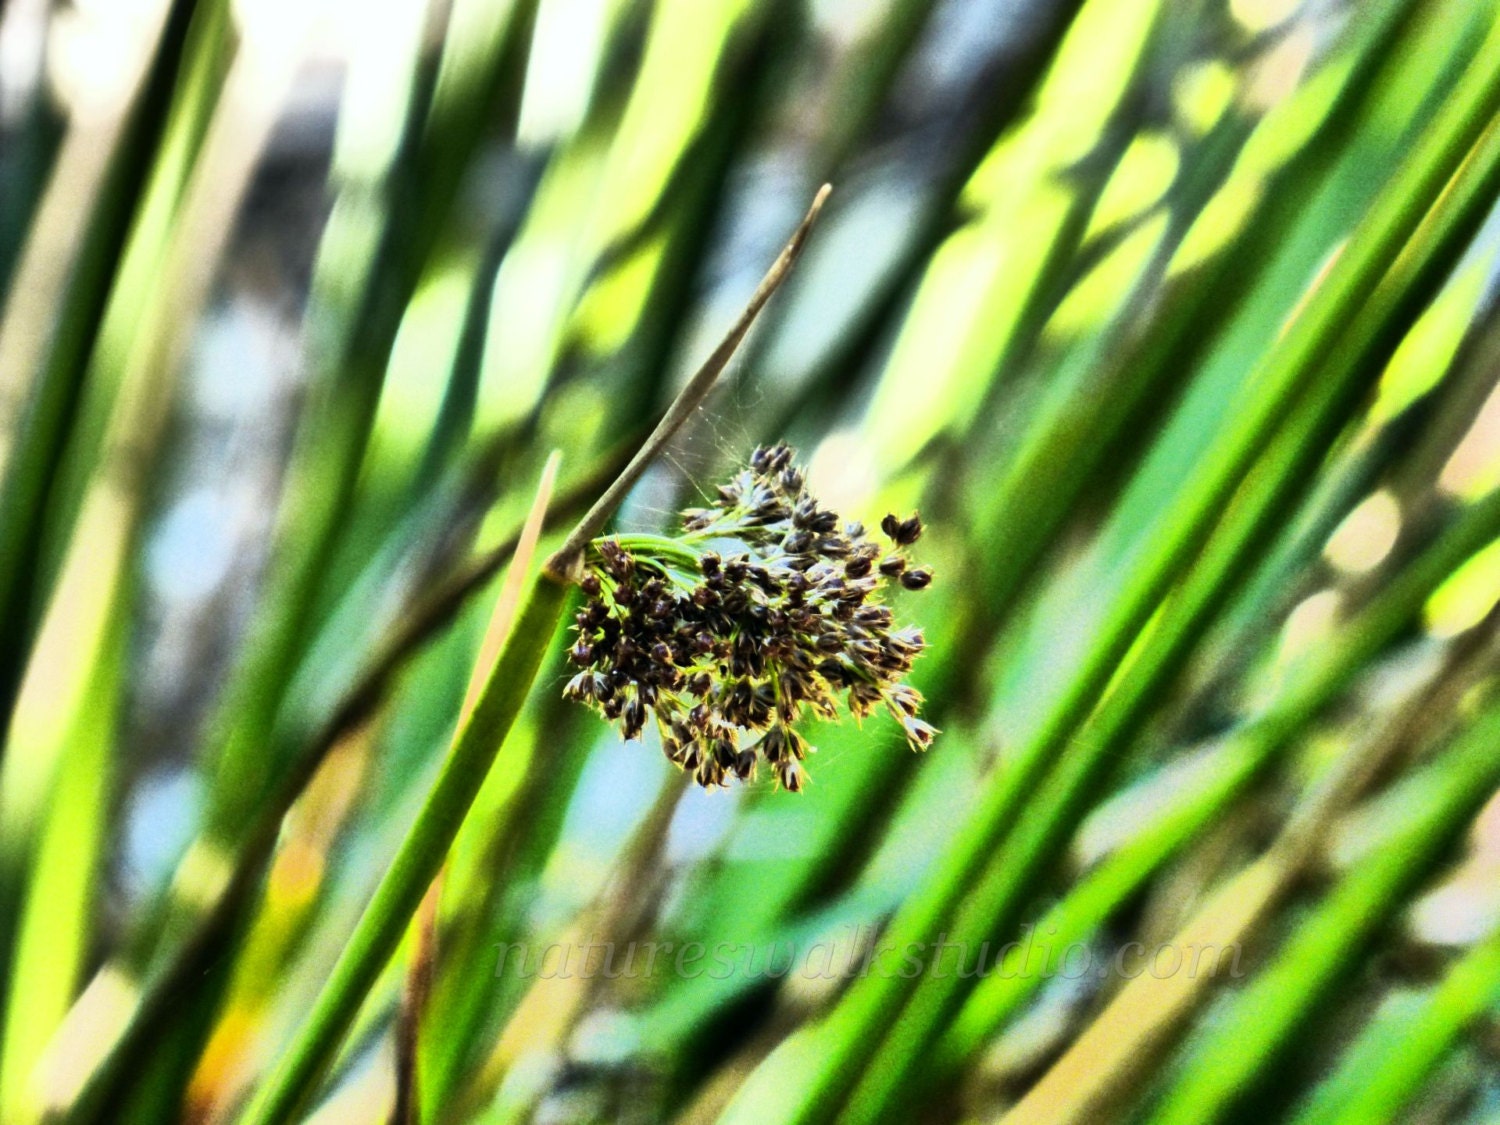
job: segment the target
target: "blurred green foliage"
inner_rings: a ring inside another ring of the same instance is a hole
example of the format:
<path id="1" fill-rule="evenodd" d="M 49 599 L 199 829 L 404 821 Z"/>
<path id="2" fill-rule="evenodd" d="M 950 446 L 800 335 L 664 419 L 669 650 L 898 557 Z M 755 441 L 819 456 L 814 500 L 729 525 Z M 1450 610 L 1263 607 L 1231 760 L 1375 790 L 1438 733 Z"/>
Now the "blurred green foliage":
<path id="1" fill-rule="evenodd" d="M 1500 1121 L 1500 713 L 1494 691 L 1500 592 L 1500 411 L 1493 210 L 1500 188 L 1500 11 L 1491 0 L 441 0 L 8 4 L 0 26 L 0 1122 L 415 1122 Z M 930 644 L 913 677 L 942 736 L 918 757 L 889 720 L 821 725 L 809 788 L 690 791 L 652 745 L 629 744 L 561 696 L 564 592 L 538 579 L 471 721 L 458 722 L 503 572 L 527 589 L 524 523 L 550 452 L 563 453 L 541 551 L 597 498 L 736 315 L 820 183 L 836 186 L 805 255 L 705 404 L 631 493 L 616 525 L 659 532 L 765 440 L 797 444 L 819 495 L 851 519 L 922 508 L 933 590 L 899 604 Z"/>

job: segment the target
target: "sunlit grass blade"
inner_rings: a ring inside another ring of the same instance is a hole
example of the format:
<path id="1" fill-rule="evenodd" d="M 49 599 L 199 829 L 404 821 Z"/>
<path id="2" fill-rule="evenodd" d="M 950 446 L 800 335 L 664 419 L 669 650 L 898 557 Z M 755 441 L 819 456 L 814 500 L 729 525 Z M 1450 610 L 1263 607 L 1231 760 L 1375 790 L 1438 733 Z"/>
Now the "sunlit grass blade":
<path id="1" fill-rule="evenodd" d="M 984 401 L 991 379 L 1009 373 L 1008 362 L 1037 332 L 1039 311 L 1081 236 L 1099 183 L 1074 190 L 1081 177 L 1065 173 L 1108 142 L 1111 116 L 1120 113 L 1158 27 L 1159 4 L 1093 0 L 1080 10 L 1037 92 L 1038 111 L 1013 134 L 1002 138 L 978 167 L 962 199 L 981 213 L 934 253 L 869 409 L 870 440 L 884 465 L 901 466 L 934 437 L 969 415 Z"/>
<path id="2" fill-rule="evenodd" d="M 1214 755 L 1206 780 L 1167 805 L 1139 832 L 1078 879 L 1035 925 L 1058 948 L 1087 939 L 1170 859 L 1191 844 L 1259 776 L 1302 738 L 1318 713 L 1342 691 L 1381 647 L 1391 642 L 1476 546 L 1500 531 L 1494 511 L 1476 522 L 1462 521 L 1316 653 L 1308 654 L 1282 678 L 1280 691 L 1257 718 L 1232 735 Z M 1038 975 L 1019 972 L 1020 958 L 1008 956 L 1004 970 L 996 970 L 979 984 L 940 1041 L 932 1061 L 935 1082 L 958 1071 L 1045 983 Z M 1410 705 L 1420 721 L 1437 722 L 1454 696 L 1469 688 L 1468 663 L 1483 663 L 1472 651 L 1476 642 L 1467 634 L 1451 647 L 1447 663 L 1462 671 L 1446 691 L 1424 692 Z M 1341 767 L 1364 779 L 1383 761 L 1375 753 L 1341 761 Z M 1410 732 L 1400 722 L 1389 732 L 1386 754 L 1399 749 Z M 1072 1088 L 1107 1085 L 1103 1066 L 1089 1063 L 1089 1083 L 1073 1083 Z M 1327 799 L 1315 791 L 1310 802 L 1322 813 Z M 1297 845 L 1306 842 L 1307 824 L 1295 826 Z M 1140 1063 L 1140 1055 L 1120 1059 L 1131 1066 Z M 1476 630 L 1480 646 L 1489 639 L 1485 630 Z"/>
<path id="3" fill-rule="evenodd" d="M 1138 731 L 1163 682 L 1177 672 L 1204 624 L 1230 592 L 1264 526 L 1277 523 L 1278 493 L 1283 501 L 1323 451 L 1331 402 L 1338 397 L 1338 374 L 1334 370 L 1318 389 L 1323 404 L 1305 403 L 1239 496 L 1183 586 L 1171 597 L 1107 698 L 1073 738 L 1067 757 L 1039 787 L 950 929 L 955 940 L 978 944 L 988 933 L 1014 933 L 1026 903 L 1038 892 L 1038 883 L 1097 796 L 1098 787 Z M 1500 532 L 1500 505 L 1486 504 L 1470 512 L 1407 571 L 1392 577 L 1382 592 L 1387 595 L 1351 625 L 1339 645 L 1307 672 L 1292 678 L 1298 685 L 1272 710 L 1251 729 L 1243 765 L 1257 769 L 1348 682 L 1356 672 L 1417 615 L 1426 599 L 1466 558 Z M 957 978 L 924 982 L 882 1051 L 883 1067 L 869 1075 L 853 1096 L 849 1118 L 871 1120 L 899 1087 L 891 1071 L 899 1072 L 911 1088 L 921 1084 L 914 1069 L 929 1036 L 940 1029 L 936 1013 L 950 1011 L 960 990 Z M 1251 775 L 1225 763 L 1201 794 L 1199 826 Z M 1014 983 L 992 978 L 982 988 L 1012 992 Z"/>
<path id="4" fill-rule="evenodd" d="M 43 847 L 30 881 L 17 946 L 17 988 L 8 999 L 5 1028 L 5 1116 L 27 1121 L 42 1109 L 24 1089 L 35 1061 L 72 999 L 88 944 L 89 897 L 103 842 L 108 800 L 124 614 L 131 603 L 130 563 L 137 544 L 153 459 L 159 447 L 195 314 L 206 302 L 235 213 L 249 186 L 251 173 L 273 126 L 279 101 L 274 94 L 289 82 L 297 51 L 248 37 L 232 67 L 187 187 L 162 265 L 168 282 L 153 293 L 141 332 L 123 368 L 117 406 L 101 455 L 101 470 L 91 483 L 18 700 L 9 740 L 17 752 L 3 776 L 6 851 L 37 832 Z M 81 825 L 77 814 L 87 808 L 94 815 Z"/>
<path id="5" fill-rule="evenodd" d="M 1265 321 L 1251 293 L 1289 304 L 1288 290 L 1273 283 L 1278 265 L 1284 274 L 1307 268 L 1308 257 L 1328 251 L 1298 231 L 1322 226 L 1324 243 L 1333 233 L 1327 209 L 1307 202 L 1349 174 L 1352 152 L 1369 161 L 1370 137 L 1347 137 L 1368 114 L 1381 78 L 1406 58 L 1390 50 L 1394 38 L 1409 31 L 1415 3 L 1399 0 L 1372 10 L 1358 25 L 1347 50 L 1352 59 L 1326 63 L 1328 71 L 1257 123 L 1245 110 L 1230 108 L 1198 151 L 1183 151 L 1181 159 L 1196 175 L 1176 184 L 1163 203 L 1170 213 L 1169 228 L 1134 289 L 1119 303 L 1118 322 L 1101 326 L 1059 362 L 1059 374 L 1002 450 L 998 484 L 990 472 L 978 494 L 981 541 L 1005 540 L 1007 551 L 981 551 L 973 564 L 981 569 L 988 596 L 970 620 L 960 645 L 984 644 L 1000 625 L 1089 490 L 1113 473 L 1116 459 L 1126 454 L 1132 429 L 1174 394 L 1206 348 L 1216 352 L 1237 321 Z M 1307 118 L 1330 100 L 1322 86 L 1332 83 L 1338 93 L 1298 157 L 1270 174 L 1271 185 L 1244 225 L 1263 237 L 1230 242 L 1208 262 L 1184 269 L 1176 263 L 1193 235 L 1227 199 L 1251 191 L 1253 152 L 1273 148 L 1310 129 Z M 1166 307 L 1142 327 L 1140 306 L 1154 294 Z M 1215 163 L 1237 157 L 1234 170 Z M 1286 312 L 1280 306 L 1269 313 L 1278 321 Z"/>
<path id="6" fill-rule="evenodd" d="M 545 576 L 531 582 L 528 596 L 478 705 L 460 729 L 453 751 L 419 816 L 336 964 L 323 991 L 294 1043 L 243 1117 L 244 1122 L 288 1121 L 309 1095 L 372 984 L 396 948 L 407 925 L 442 863 L 453 838 L 538 670 L 549 639 L 567 603 L 568 587 L 564 581 Z"/>

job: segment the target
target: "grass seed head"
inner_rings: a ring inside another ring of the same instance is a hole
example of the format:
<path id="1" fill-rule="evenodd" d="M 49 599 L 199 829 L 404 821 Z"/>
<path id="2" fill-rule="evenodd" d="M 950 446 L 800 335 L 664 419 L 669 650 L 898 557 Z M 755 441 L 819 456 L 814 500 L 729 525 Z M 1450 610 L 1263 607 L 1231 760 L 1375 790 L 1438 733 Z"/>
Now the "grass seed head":
<path id="1" fill-rule="evenodd" d="M 922 696 L 903 680 L 926 645 L 920 629 L 897 626 L 894 613 L 880 598 L 892 586 L 918 591 L 931 583 L 931 570 L 910 568 L 903 552 L 922 534 L 920 516 L 886 515 L 880 527 L 894 549 L 883 549 L 858 522 L 845 523 L 813 497 L 788 445 L 756 448 L 745 468 L 719 487 L 711 506 L 682 512 L 683 530 L 673 539 L 644 536 L 598 538 L 591 545 L 581 586 L 588 600 L 576 616 L 570 660 L 582 669 L 564 688 L 564 696 L 593 707 L 618 724 L 625 739 L 639 738 L 649 722 L 655 722 L 666 757 L 706 788 L 753 779 L 762 759 L 783 789 L 798 793 L 806 782 L 804 759 L 814 750 L 793 727 L 806 712 L 835 719 L 840 699 L 857 720 L 884 706 L 898 721 L 912 749 L 927 749 L 937 731 L 917 716 Z"/>

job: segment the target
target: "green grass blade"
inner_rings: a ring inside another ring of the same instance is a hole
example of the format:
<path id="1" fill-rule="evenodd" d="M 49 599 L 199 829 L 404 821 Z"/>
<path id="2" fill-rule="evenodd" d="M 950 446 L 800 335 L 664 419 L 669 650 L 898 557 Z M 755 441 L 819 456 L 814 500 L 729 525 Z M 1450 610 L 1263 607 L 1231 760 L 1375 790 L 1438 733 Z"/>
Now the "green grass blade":
<path id="1" fill-rule="evenodd" d="M 1302 409 L 1271 451 L 1270 465 L 1257 472 L 1185 583 L 1172 598 L 1106 700 L 1074 738 L 1064 759 L 1034 794 L 950 929 L 951 939 L 976 945 L 990 934 L 1014 934 L 1024 908 L 1097 795 L 1098 786 L 1137 733 L 1164 680 L 1177 671 L 1208 616 L 1228 595 L 1258 529 L 1276 520 L 1276 492 L 1283 495 L 1304 478 L 1307 459 L 1322 453 L 1323 410 Z M 1418 615 L 1427 598 L 1462 562 L 1500 532 L 1500 500 L 1473 508 L 1408 571 L 1393 578 L 1373 605 L 1295 683 L 1285 699 L 1234 744 L 1230 757 L 1209 781 L 1190 827 L 1202 827 L 1277 750 L 1283 748 L 1356 673 Z M 922 983 L 881 1049 L 881 1066 L 870 1072 L 852 1097 L 848 1120 L 875 1121 L 901 1085 L 917 1086 L 916 1072 L 931 1038 L 942 1032 L 961 992 L 962 977 L 934 975 Z M 981 988 L 1009 992 L 1016 983 L 991 977 Z M 1319 395 L 1336 398 L 1337 377 L 1331 372 Z M 1287 445 L 1301 450 L 1290 458 L 1276 458 Z"/>
<path id="2" fill-rule="evenodd" d="M 1317 1003 L 1355 962 L 1353 955 L 1371 941 L 1392 911 L 1432 868 L 1500 780 L 1500 711 L 1492 706 L 1437 762 L 1402 784 L 1407 812 L 1396 832 L 1343 879 L 1320 906 L 1298 926 L 1271 964 L 1247 985 L 1180 1060 L 1175 1077 L 1150 1119 L 1154 1125 L 1189 1125 L 1216 1120 L 1268 1079 L 1270 1061 L 1287 1047 L 1296 1029 L 1315 1015 Z"/>
<path id="3" fill-rule="evenodd" d="M 1345 1053 L 1336 1071 L 1315 1088 L 1306 1106 L 1292 1119 L 1296 1125 L 1361 1125 L 1401 1120 L 1406 1106 L 1419 1091 L 1465 1029 L 1500 1002 L 1500 937 L 1492 936 L 1477 944 L 1450 968 L 1440 983 L 1420 997 L 1397 997 L 1389 1010 L 1378 1014 Z"/>
<path id="4" fill-rule="evenodd" d="M 459 730 L 454 746 L 417 819 L 397 853 L 292 1046 L 241 1118 L 242 1125 L 263 1125 L 290 1120 L 311 1093 L 368 992 L 398 946 L 409 921 L 442 864 L 462 822 L 529 691 L 568 598 L 569 584 L 544 572 L 531 582 L 526 598 L 472 714 Z"/>
<path id="5" fill-rule="evenodd" d="M 222 12 L 213 4 L 195 5 L 179 0 L 172 7 L 131 120 L 119 122 L 115 154 L 79 240 L 77 256 L 55 305 L 26 311 L 19 296 L 6 304 L 0 355 L 0 527 L 0 653 L 0 714 L 8 719 L 49 582 L 44 527 L 51 525 L 53 537 L 71 518 L 53 495 L 65 491 L 57 482 L 66 470 L 72 492 L 80 491 L 103 427 L 123 351 L 140 314 L 142 264 L 155 265 L 166 234 L 166 208 L 175 205 L 224 74 Z M 29 240 L 38 241 L 39 270 L 57 269 L 57 232 L 50 229 L 54 204 L 67 212 L 56 219 L 76 226 L 79 201 L 69 197 L 89 189 L 77 169 L 60 168 Z M 46 298 L 46 284 L 33 275 L 30 247 L 18 284 L 44 290 L 25 299 Z M 66 143 L 60 159 L 69 159 L 69 146 L 108 147 L 95 128 Z M 83 440 L 69 437 L 81 425 Z M 52 315 L 50 326 L 36 321 Z"/>

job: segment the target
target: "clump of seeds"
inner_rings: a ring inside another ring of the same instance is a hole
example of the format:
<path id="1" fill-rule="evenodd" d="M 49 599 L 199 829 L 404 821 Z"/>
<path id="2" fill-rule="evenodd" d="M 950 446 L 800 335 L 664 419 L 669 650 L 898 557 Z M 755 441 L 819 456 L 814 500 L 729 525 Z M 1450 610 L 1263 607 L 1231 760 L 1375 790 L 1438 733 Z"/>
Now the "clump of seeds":
<path id="1" fill-rule="evenodd" d="M 918 717 L 922 695 L 902 681 L 926 643 L 917 628 L 898 628 L 881 594 L 891 584 L 918 591 L 931 584 L 931 571 L 910 565 L 904 551 L 921 537 L 920 517 L 887 515 L 881 525 L 885 547 L 858 523 L 844 523 L 810 494 L 790 448 L 780 444 L 756 449 L 748 466 L 721 488 L 710 507 L 683 512 L 683 532 L 674 538 L 640 535 L 602 538 L 591 544 L 582 585 L 588 599 L 577 615 L 570 661 L 580 668 L 563 690 L 567 697 L 590 705 L 618 724 L 625 739 L 636 739 L 654 721 L 668 759 L 708 788 L 753 777 L 762 759 L 782 786 L 794 792 L 804 787 L 804 760 L 813 749 L 793 727 L 805 712 L 836 719 L 840 698 L 858 720 L 884 706 L 900 724 L 912 749 L 926 749 L 937 731 Z"/>

